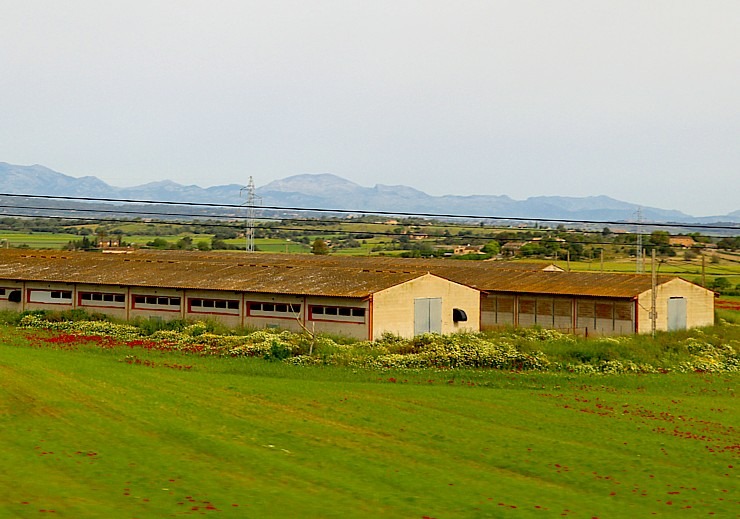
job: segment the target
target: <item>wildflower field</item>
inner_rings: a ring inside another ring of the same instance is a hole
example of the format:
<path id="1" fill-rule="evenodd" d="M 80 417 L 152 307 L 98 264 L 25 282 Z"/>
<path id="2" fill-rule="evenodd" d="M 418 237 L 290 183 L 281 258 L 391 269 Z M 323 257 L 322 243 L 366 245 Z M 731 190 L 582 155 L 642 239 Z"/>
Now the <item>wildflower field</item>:
<path id="1" fill-rule="evenodd" d="M 656 338 L 653 358 L 638 342 L 616 339 L 585 342 L 543 330 L 505 332 L 496 336 L 423 336 L 410 341 L 388 336 L 372 345 L 262 331 L 245 336 L 219 336 L 202 323 L 146 334 L 136 327 L 105 322 L 48 321 L 38 316 L 26 316 L 19 326 L 0 326 L 0 511 L 0 517 L 101 517 L 148 518 L 212 515 L 224 517 L 397 517 L 438 518 L 501 517 L 735 517 L 739 508 L 740 414 L 736 393 L 739 384 L 736 324 Z"/>

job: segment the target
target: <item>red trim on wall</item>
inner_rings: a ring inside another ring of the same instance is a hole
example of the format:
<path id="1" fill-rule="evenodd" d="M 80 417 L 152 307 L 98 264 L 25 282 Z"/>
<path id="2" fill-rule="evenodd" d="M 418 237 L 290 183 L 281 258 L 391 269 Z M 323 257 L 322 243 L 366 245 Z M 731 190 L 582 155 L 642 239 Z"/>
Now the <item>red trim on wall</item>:
<path id="1" fill-rule="evenodd" d="M 26 292 L 26 302 L 29 304 L 57 305 L 64 306 L 74 306 L 74 294 L 72 290 L 46 289 L 41 289 L 29 288 Z M 73 296 L 68 299 L 64 299 L 64 302 L 53 302 L 31 301 L 31 292 L 69 292 Z"/>

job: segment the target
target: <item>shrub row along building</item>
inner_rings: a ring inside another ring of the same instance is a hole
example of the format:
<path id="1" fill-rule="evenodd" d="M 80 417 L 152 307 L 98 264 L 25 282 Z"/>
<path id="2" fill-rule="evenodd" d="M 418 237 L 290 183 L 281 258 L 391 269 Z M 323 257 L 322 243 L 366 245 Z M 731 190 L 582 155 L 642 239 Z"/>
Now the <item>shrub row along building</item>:
<path id="1" fill-rule="evenodd" d="M 422 333 L 489 330 L 504 326 L 538 326 L 585 334 L 609 335 L 650 332 L 652 328 L 652 285 L 650 276 L 564 272 L 556 267 L 516 262 L 462 262 L 450 260 L 420 260 L 384 257 L 350 257 L 232 253 L 162 252 L 143 251 L 126 254 L 7 250 L 0 253 L 0 308 L 20 311 L 83 309 L 127 320 L 138 318 L 179 319 L 214 319 L 233 327 L 302 329 L 372 340 L 387 332 L 407 337 Z M 656 287 L 656 330 L 671 330 L 711 325 L 714 321 L 714 292 L 677 277 L 659 277 Z"/>

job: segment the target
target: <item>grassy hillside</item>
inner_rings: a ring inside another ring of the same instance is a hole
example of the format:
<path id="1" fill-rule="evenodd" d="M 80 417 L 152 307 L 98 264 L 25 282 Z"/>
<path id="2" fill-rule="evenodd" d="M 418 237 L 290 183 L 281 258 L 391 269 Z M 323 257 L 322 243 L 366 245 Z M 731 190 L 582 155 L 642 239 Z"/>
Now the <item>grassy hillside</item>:
<path id="1" fill-rule="evenodd" d="M 70 518 L 99 517 L 151 518 L 218 514 L 222 517 L 545 517 L 706 516 L 731 517 L 738 510 L 737 477 L 740 412 L 735 393 L 740 379 L 737 374 L 689 374 L 614 376 L 445 370 L 391 371 L 354 370 L 335 367 L 299 367 L 259 359 L 206 357 L 128 347 L 103 339 L 88 339 L 6 327 L 0 330 L 0 502 L 0 517 L 38 517 L 42 512 Z"/>

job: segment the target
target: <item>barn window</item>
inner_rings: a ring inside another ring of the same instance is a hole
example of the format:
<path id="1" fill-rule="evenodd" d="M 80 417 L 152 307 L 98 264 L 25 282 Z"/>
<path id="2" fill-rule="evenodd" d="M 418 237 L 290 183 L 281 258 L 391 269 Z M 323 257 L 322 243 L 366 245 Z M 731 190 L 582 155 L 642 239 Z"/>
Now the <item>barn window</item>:
<path id="1" fill-rule="evenodd" d="M 134 295 L 134 308 L 140 308 L 152 310 L 167 311 L 178 311 L 181 303 L 181 297 L 163 296 L 152 296 Z"/>
<path id="2" fill-rule="evenodd" d="M 90 292 L 79 292 L 79 301 L 82 306 L 118 307 L 124 306 L 125 302 L 125 294 Z"/>
<path id="3" fill-rule="evenodd" d="M 33 289 L 29 289 L 28 294 L 28 301 L 32 303 L 63 304 L 70 304 L 72 301 L 72 292 L 65 290 L 55 290 Z"/>
<path id="4" fill-rule="evenodd" d="M 311 305 L 309 311 L 310 312 L 309 319 L 315 321 L 329 321 L 355 323 L 365 323 L 366 308 L 357 307 L 345 307 L 318 305 Z"/>
<path id="5" fill-rule="evenodd" d="M 238 300 L 217 299 L 195 298 L 188 298 L 190 312 L 195 313 L 217 313 L 238 315 L 240 306 Z"/>
<path id="6" fill-rule="evenodd" d="M 264 317 L 287 318 L 293 319 L 294 318 L 301 313 L 301 305 L 293 303 L 277 303 L 255 302 L 249 302 L 247 305 L 248 311 L 248 315 L 256 317 Z"/>

